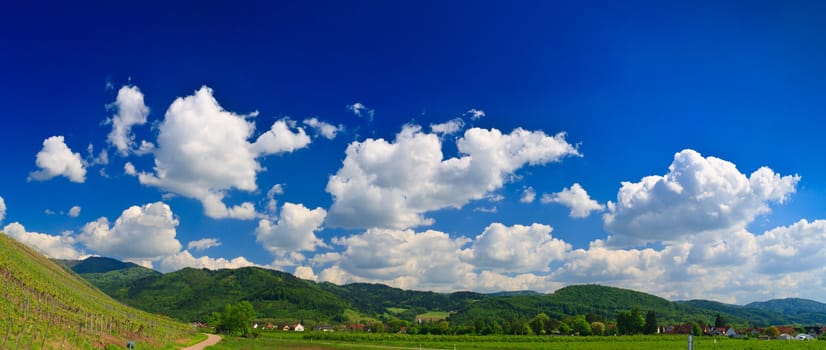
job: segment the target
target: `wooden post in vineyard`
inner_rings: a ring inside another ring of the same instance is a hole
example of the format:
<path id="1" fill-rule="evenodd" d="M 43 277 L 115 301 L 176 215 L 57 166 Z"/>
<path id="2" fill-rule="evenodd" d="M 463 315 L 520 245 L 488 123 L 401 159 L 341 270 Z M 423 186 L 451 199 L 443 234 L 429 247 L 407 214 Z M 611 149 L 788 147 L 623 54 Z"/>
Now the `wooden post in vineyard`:
<path id="1" fill-rule="evenodd" d="M 9 321 L 7 330 L 4 338 L 2 344 L 0 344 L 0 349 L 6 349 L 7 347 L 6 348 L 7 341 L 11 332 L 11 330 L 13 327 L 13 320 L 10 315 L 9 317 Z"/>

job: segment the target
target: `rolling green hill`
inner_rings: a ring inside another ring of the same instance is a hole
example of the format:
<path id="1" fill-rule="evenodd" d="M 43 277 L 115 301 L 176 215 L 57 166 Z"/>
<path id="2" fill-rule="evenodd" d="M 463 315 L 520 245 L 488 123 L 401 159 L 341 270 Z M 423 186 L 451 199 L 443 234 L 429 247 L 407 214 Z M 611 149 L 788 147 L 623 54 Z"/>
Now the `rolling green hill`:
<path id="1" fill-rule="evenodd" d="M 90 257 L 82 261 L 70 260 L 57 260 L 58 262 L 67 267 L 100 289 L 105 293 L 119 300 L 124 300 L 129 287 L 134 281 L 147 277 L 155 277 L 163 275 L 160 272 L 140 266 L 136 264 L 123 262 L 114 259 L 102 257 Z"/>
<path id="2" fill-rule="evenodd" d="M 776 299 L 763 302 L 753 302 L 745 305 L 745 307 L 790 315 L 794 315 L 817 314 L 826 315 L 826 304 L 825 304 L 811 300 L 795 298 L 788 298 L 784 299 Z"/>
<path id="3" fill-rule="evenodd" d="M 326 282 L 318 283 L 297 278 L 288 273 L 258 268 L 247 268 L 214 271 L 190 268 L 164 274 L 135 265 L 104 258 L 91 258 L 81 262 L 63 262 L 109 294 L 125 303 L 151 312 L 162 313 L 185 321 L 206 320 L 212 312 L 221 310 L 225 304 L 246 300 L 253 304 L 259 317 L 278 320 L 312 320 L 323 323 L 347 322 L 357 314 L 359 318 L 395 317 L 411 321 L 418 315 L 433 311 L 450 313 L 450 321 L 457 325 L 469 325 L 480 319 L 501 322 L 516 319 L 529 319 L 542 311 L 553 318 L 560 319 L 575 315 L 592 315 L 612 322 L 620 312 L 636 307 L 644 312 L 653 311 L 662 325 L 692 322 L 712 323 L 719 313 L 731 324 L 760 326 L 794 324 L 826 324 L 826 314 L 818 309 L 826 305 L 807 300 L 788 300 L 738 306 L 702 300 L 674 302 L 653 295 L 626 289 L 594 285 L 581 285 L 565 287 L 551 294 L 541 294 L 529 291 L 482 294 L 470 292 L 440 293 L 405 290 L 379 284 L 357 283 L 340 286 Z"/>
<path id="4" fill-rule="evenodd" d="M 144 277 L 131 282 L 123 292 L 113 295 L 128 304 L 152 312 L 162 313 L 183 320 L 206 320 L 212 312 L 221 311 L 225 305 L 245 300 L 251 302 L 260 318 L 282 319 L 289 320 L 343 321 L 345 311 L 350 305 L 340 297 L 320 288 L 318 284 L 297 278 L 287 273 L 253 267 L 235 269 L 212 270 L 187 268 L 167 274 Z"/>
<path id="5" fill-rule="evenodd" d="M 322 288 L 345 299 L 358 311 L 369 314 L 383 314 L 389 311 L 388 308 L 399 308 L 409 310 L 410 317 L 406 317 L 412 319 L 418 314 L 430 310 L 449 311 L 462 309 L 472 302 L 488 296 L 470 292 L 457 292 L 449 294 L 430 292 L 405 290 L 380 284 L 356 283 L 340 286 L 325 282 L 320 284 Z"/>
<path id="6" fill-rule="evenodd" d="M 94 287 L 82 278 L 40 254 L 4 234 L 0 234 L 0 320 L 0 349 L 29 348 L 44 348 L 48 349 L 102 347 L 107 344 L 125 345 L 127 339 L 136 340 L 140 344 L 159 346 L 190 336 L 191 326 L 182 323 L 124 306 Z"/>
<path id="7" fill-rule="evenodd" d="M 614 320 L 620 312 L 636 307 L 643 311 L 654 311 L 659 322 L 664 324 L 713 319 L 716 314 L 711 311 L 679 304 L 648 294 L 631 290 L 597 285 L 577 285 L 562 288 L 551 294 L 541 295 L 520 295 L 486 298 L 475 303 L 451 316 L 450 320 L 459 324 L 471 324 L 477 319 L 488 319 L 502 322 L 511 319 L 529 319 L 542 311 L 552 318 L 562 319 L 568 316 L 592 314 L 607 320 Z M 746 321 L 736 318 L 732 321 Z"/>

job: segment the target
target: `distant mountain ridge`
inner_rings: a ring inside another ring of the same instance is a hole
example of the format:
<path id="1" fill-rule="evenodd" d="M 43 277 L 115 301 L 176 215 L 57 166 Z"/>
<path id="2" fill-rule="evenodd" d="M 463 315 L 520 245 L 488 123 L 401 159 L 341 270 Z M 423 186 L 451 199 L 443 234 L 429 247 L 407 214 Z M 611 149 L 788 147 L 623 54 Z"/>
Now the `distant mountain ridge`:
<path id="1" fill-rule="evenodd" d="M 318 283 L 297 278 L 289 273 L 252 267 L 214 271 L 188 268 L 165 274 L 136 265 L 107 258 L 90 258 L 81 262 L 63 261 L 68 266 L 107 293 L 127 304 L 153 312 L 160 312 L 187 321 L 205 319 L 211 312 L 220 310 L 225 304 L 245 300 L 252 302 L 261 317 L 277 319 L 312 319 L 321 322 L 343 322 L 359 314 L 365 317 L 376 317 L 389 314 L 410 319 L 426 311 L 450 311 L 450 322 L 458 324 L 471 324 L 477 319 L 490 319 L 502 322 L 512 319 L 526 319 L 542 312 L 559 319 L 578 314 L 590 314 L 609 320 L 615 319 L 618 313 L 636 307 L 643 311 L 654 311 L 662 324 L 673 324 L 695 321 L 711 323 L 717 314 L 722 314 L 730 323 L 756 326 L 802 324 L 826 324 L 826 304 L 804 299 L 779 299 L 740 306 L 705 300 L 671 301 L 642 292 L 598 285 L 575 285 L 562 288 L 548 295 L 532 291 L 508 291 L 486 294 L 471 292 L 440 293 L 399 289 L 380 284 L 354 283 L 341 286 L 326 282 Z"/>
<path id="2" fill-rule="evenodd" d="M 811 300 L 796 298 L 786 298 L 784 299 L 776 299 L 760 302 L 753 302 L 745 305 L 745 307 L 787 314 L 816 313 L 821 313 L 826 314 L 826 304 Z"/>

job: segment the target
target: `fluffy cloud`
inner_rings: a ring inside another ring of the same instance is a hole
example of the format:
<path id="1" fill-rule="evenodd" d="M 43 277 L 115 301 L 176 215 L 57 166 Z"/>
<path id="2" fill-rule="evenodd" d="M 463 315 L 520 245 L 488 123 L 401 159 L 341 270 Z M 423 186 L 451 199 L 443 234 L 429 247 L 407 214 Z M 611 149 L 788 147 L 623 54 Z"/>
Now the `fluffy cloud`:
<path id="1" fill-rule="evenodd" d="M 187 249 L 191 250 L 202 251 L 213 247 L 217 247 L 221 245 L 221 243 L 218 239 L 212 238 L 204 238 L 199 240 L 188 242 Z"/>
<path id="2" fill-rule="evenodd" d="M 108 106 L 111 109 L 115 110 L 116 114 L 108 121 L 112 124 L 112 130 L 107 137 L 107 141 L 116 148 L 121 155 L 126 156 L 135 148 L 136 142 L 131 130 L 133 126 L 146 124 L 149 109 L 144 103 L 144 96 L 136 86 L 131 87 L 127 86 L 123 86 L 118 92 L 115 102 Z M 143 140 L 141 148 L 146 147 Z"/>
<path id="3" fill-rule="evenodd" d="M 523 189 L 523 193 L 520 198 L 520 202 L 523 203 L 533 203 L 536 197 L 536 193 L 535 190 L 531 187 L 526 187 Z"/>
<path id="4" fill-rule="evenodd" d="M 228 208 L 223 200 L 229 190 L 234 189 L 250 192 L 257 190 L 256 173 L 262 169 L 256 158 L 266 155 L 293 151 L 307 146 L 311 141 L 302 128 L 292 131 L 293 122 L 288 120 L 275 121 L 270 130 L 259 136 L 253 144 L 248 142 L 256 127 L 242 116 L 225 110 L 219 105 L 209 88 L 203 87 L 190 96 L 176 99 L 167 110 L 164 121 L 159 125 L 158 148 L 154 150 L 155 158 L 154 174 L 142 172 L 138 174 L 141 184 L 156 186 L 164 190 L 202 201 L 206 215 L 212 218 L 228 218 L 251 219 L 257 217 L 253 204 L 248 202 Z M 132 169 L 124 168 L 128 174 Z"/>
<path id="5" fill-rule="evenodd" d="M 502 187 L 515 171 L 526 165 L 536 165 L 559 161 L 566 156 L 579 156 L 577 149 L 566 141 L 564 132 L 550 137 L 542 132 L 517 129 L 506 135 L 495 129 L 489 130 L 474 128 L 465 131 L 464 136 L 456 141 L 461 158 L 443 159 L 441 139 L 436 135 L 424 133 L 416 125 L 406 125 L 392 143 L 382 139 L 368 139 L 362 142 L 353 142 L 348 146 L 342 168 L 328 180 L 327 191 L 335 198 L 327 220 L 330 225 L 344 227 L 371 227 L 404 228 L 431 224 L 432 220 L 422 215 L 427 212 L 445 208 L 458 208 L 473 200 L 477 200 Z"/>
<path id="6" fill-rule="evenodd" d="M 153 260 L 178 253 L 183 247 L 176 238 L 176 228 L 178 221 L 174 216 L 169 206 L 161 201 L 141 206 L 133 206 L 123 211 L 121 215 L 113 225 L 104 217 L 92 222 L 86 223 L 77 239 L 89 248 L 101 254 L 127 259 L 144 260 Z"/>
<path id="7" fill-rule="evenodd" d="M 458 260 L 461 246 L 468 242 L 467 238 L 452 239 L 445 233 L 431 230 L 419 233 L 408 230 L 369 229 L 364 233 L 336 239 L 333 243 L 346 247 L 340 256 L 338 271 L 335 275 L 337 279 L 349 275 L 368 280 L 379 280 L 404 288 L 414 287 L 418 289 L 426 286 L 452 284 L 466 279 L 464 275 L 471 272 L 472 266 Z M 320 276 L 320 280 L 332 280 L 325 269 Z M 358 280 L 351 277 L 345 280 Z"/>
<path id="8" fill-rule="evenodd" d="M 0 222 L 2 222 L 4 220 L 6 212 L 6 207 L 4 199 L 1 196 L 0 198 Z"/>
<path id="9" fill-rule="evenodd" d="M 459 118 L 456 118 L 451 120 L 444 123 L 434 124 L 430 124 L 431 131 L 436 134 L 443 135 L 449 135 L 454 134 L 458 132 L 463 129 L 465 124 L 463 120 Z"/>
<path id="10" fill-rule="evenodd" d="M 354 104 L 346 106 L 348 110 L 352 111 L 354 114 L 360 118 L 364 118 L 368 119 L 368 121 L 372 122 L 374 118 L 374 110 L 368 108 L 363 104 L 359 102 L 354 103 Z"/>
<path id="11" fill-rule="evenodd" d="M 563 242 L 548 238 L 549 227 L 543 225 L 506 227 L 495 223 L 479 237 L 470 248 L 461 249 L 472 241 L 463 237 L 452 238 L 446 233 L 431 230 L 420 232 L 409 230 L 369 229 L 365 233 L 334 239 L 334 243 L 344 247 L 344 252 L 320 254 L 310 260 L 314 266 L 332 264 L 328 268 L 324 268 L 318 273 L 317 280 L 340 284 L 356 282 L 377 282 L 400 288 L 449 292 L 464 289 L 489 292 L 505 290 L 526 289 L 542 291 L 550 291 L 561 286 L 559 282 L 550 281 L 546 276 L 533 273 L 496 272 L 501 268 L 512 266 L 517 269 L 528 270 L 534 267 L 540 270 L 548 270 L 543 257 L 531 255 L 528 262 L 513 261 L 510 255 L 501 259 L 483 260 L 492 254 L 489 250 L 502 235 L 498 234 L 505 230 L 507 238 L 537 240 L 542 247 L 531 253 L 558 255 L 554 247 L 560 244 L 562 249 L 569 249 Z M 506 242 L 506 246 L 515 246 L 519 243 Z M 486 265 L 497 265 L 492 268 Z"/>
<path id="12" fill-rule="evenodd" d="M 79 153 L 73 153 L 71 149 L 65 144 L 63 136 L 53 136 L 44 140 L 42 149 L 36 156 L 36 164 L 40 169 L 29 174 L 28 181 L 32 180 L 43 181 L 51 179 L 57 176 L 66 176 L 71 182 L 81 183 L 85 182 L 86 170 Z"/>
<path id="13" fill-rule="evenodd" d="M 72 206 L 67 213 L 68 216 L 74 218 L 78 217 L 79 216 L 81 211 L 81 207 L 79 206 Z"/>
<path id="14" fill-rule="evenodd" d="M 590 198 L 587 192 L 583 189 L 579 183 L 574 183 L 570 188 L 566 188 L 562 191 L 557 193 L 543 195 L 541 202 L 544 203 L 558 203 L 570 208 L 569 216 L 573 218 L 584 218 L 590 215 L 594 211 L 601 211 L 605 209 L 604 205 L 600 204 L 596 201 Z"/>
<path id="15" fill-rule="evenodd" d="M 312 268 L 307 266 L 297 266 L 294 271 L 293 275 L 299 278 L 300 278 L 307 280 L 316 281 L 319 279 L 318 278 L 315 274 Z"/>
<path id="16" fill-rule="evenodd" d="M 548 271 L 551 261 L 564 259 L 566 251 L 571 249 L 570 245 L 561 240 L 554 238 L 550 234 L 552 230 L 550 226 L 539 224 L 534 224 L 530 226 L 516 225 L 509 227 L 496 222 L 486 228 L 482 234 L 476 237 L 471 247 L 462 252 L 463 259 L 479 268 L 491 269 L 497 272 L 521 272 Z"/>
<path id="17" fill-rule="evenodd" d="M 124 173 L 127 175 L 133 176 L 137 176 L 138 174 L 136 169 L 132 163 L 131 162 L 127 162 L 124 166 Z"/>
<path id="18" fill-rule="evenodd" d="M 685 150 L 676 154 L 667 174 L 662 176 L 646 176 L 639 182 L 623 182 L 617 196 L 617 203 L 608 202 L 608 212 L 603 217 L 606 230 L 620 237 L 645 241 L 670 241 L 685 235 L 717 230 L 731 230 L 744 227 L 758 215 L 769 212 L 768 202 L 782 203 L 794 190 L 800 177 L 796 175 L 780 176 L 767 167 L 760 168 L 749 177 L 739 172 L 733 163 L 713 157 L 705 157 L 692 150 Z"/>
<path id="19" fill-rule="evenodd" d="M 770 274 L 796 272 L 805 272 L 820 269 L 826 256 L 826 220 L 818 220 L 811 222 L 801 220 L 789 226 L 772 229 L 757 237 L 755 242 L 761 251 L 758 268 L 762 272 Z"/>
<path id="20" fill-rule="evenodd" d="M 320 230 L 327 214 L 323 208 L 318 208 L 311 210 L 301 204 L 285 203 L 282 207 L 277 223 L 265 218 L 260 220 L 256 232 L 256 240 L 263 245 L 265 249 L 277 256 L 281 256 L 290 251 L 295 250 L 312 251 L 318 246 L 323 246 L 323 242 L 315 236 L 315 232 Z"/>
<path id="21" fill-rule="evenodd" d="M 304 119 L 303 123 L 313 129 L 319 134 L 324 137 L 331 140 L 335 138 L 338 132 L 342 131 L 345 127 L 343 125 L 335 126 L 331 124 L 321 121 L 315 118 Z"/>
<path id="22" fill-rule="evenodd" d="M 81 259 L 87 256 L 74 247 L 76 239 L 69 234 L 58 236 L 35 232 L 27 232 L 24 226 L 16 221 L 3 227 L 3 233 L 29 246 L 51 258 L 58 259 Z"/>
<path id="23" fill-rule="evenodd" d="M 187 267 L 196 268 L 204 268 L 212 270 L 225 269 L 234 269 L 244 267 L 254 266 L 256 265 L 243 257 L 239 257 L 229 260 L 222 258 L 213 258 L 206 256 L 195 258 L 187 249 L 176 254 L 163 258 L 160 262 L 160 270 L 163 272 L 173 272 Z"/>
<path id="24" fill-rule="evenodd" d="M 282 119 L 274 123 L 268 132 L 261 135 L 257 138 L 256 142 L 252 144 L 252 150 L 258 155 L 266 155 L 292 152 L 305 147 L 310 144 L 311 140 L 303 128 L 299 128 L 294 132 L 291 130 L 297 127 L 294 121 L 287 119 Z"/>

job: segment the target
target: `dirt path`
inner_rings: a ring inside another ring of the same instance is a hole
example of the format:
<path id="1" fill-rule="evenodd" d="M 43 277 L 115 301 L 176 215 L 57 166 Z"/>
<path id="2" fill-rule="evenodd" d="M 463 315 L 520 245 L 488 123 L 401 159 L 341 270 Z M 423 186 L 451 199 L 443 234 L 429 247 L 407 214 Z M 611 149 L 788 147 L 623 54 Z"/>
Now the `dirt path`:
<path id="1" fill-rule="evenodd" d="M 208 338 L 206 340 L 192 346 L 182 349 L 183 350 L 203 350 L 205 347 L 217 344 L 221 339 L 221 337 L 217 335 L 211 334 L 206 334 Z"/>

